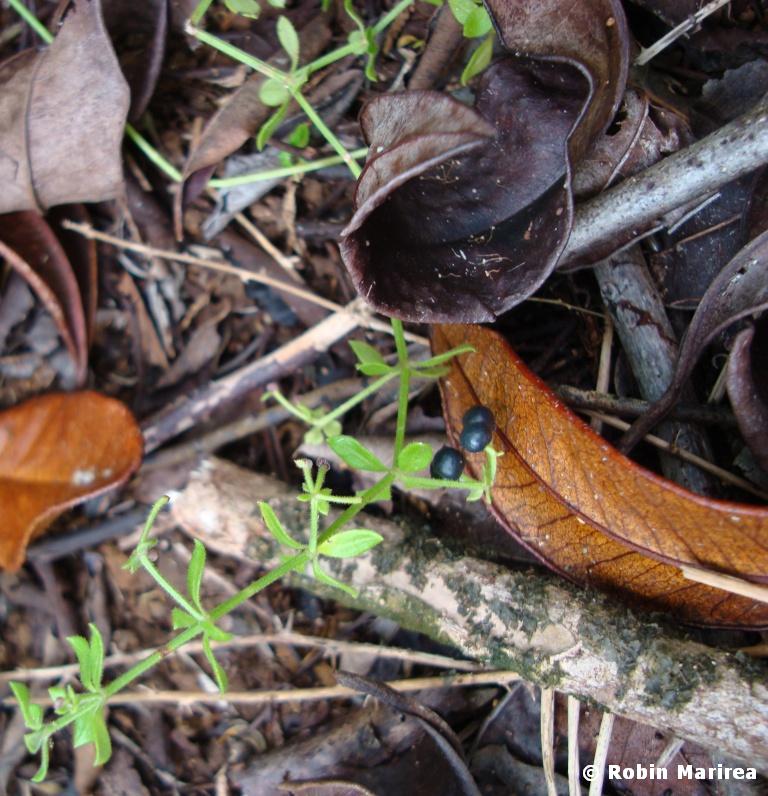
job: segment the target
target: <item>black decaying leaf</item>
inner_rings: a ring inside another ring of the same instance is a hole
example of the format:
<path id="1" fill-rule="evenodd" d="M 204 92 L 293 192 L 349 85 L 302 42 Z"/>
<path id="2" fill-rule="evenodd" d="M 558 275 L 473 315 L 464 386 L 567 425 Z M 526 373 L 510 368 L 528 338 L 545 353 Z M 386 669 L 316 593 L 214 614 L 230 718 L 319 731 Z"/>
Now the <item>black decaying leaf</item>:
<path id="1" fill-rule="evenodd" d="M 727 392 L 741 432 L 756 460 L 764 470 L 768 473 L 768 367 L 768 314 L 764 314 L 756 324 L 745 329 L 736 337 L 729 358 L 726 379 Z"/>
<path id="2" fill-rule="evenodd" d="M 507 53 L 479 78 L 475 110 L 435 92 L 409 92 L 378 97 L 365 107 L 360 121 L 372 152 L 357 186 L 355 215 L 342 235 L 341 254 L 359 292 L 371 305 L 390 315 L 420 322 L 487 322 L 532 294 L 553 270 L 567 240 L 572 220 L 571 167 L 612 120 L 623 93 L 627 68 L 627 32 L 620 4 L 604 0 L 568 5 L 520 0 L 488 5 Z"/>
<path id="3" fill-rule="evenodd" d="M 625 451 L 629 450 L 657 423 L 669 412 L 676 402 L 696 363 L 704 349 L 715 336 L 737 320 L 768 309 L 768 232 L 764 232 L 753 240 L 736 255 L 712 282 L 700 302 L 682 341 L 673 379 L 665 394 L 640 418 L 631 427 L 622 438 L 621 449 Z"/>

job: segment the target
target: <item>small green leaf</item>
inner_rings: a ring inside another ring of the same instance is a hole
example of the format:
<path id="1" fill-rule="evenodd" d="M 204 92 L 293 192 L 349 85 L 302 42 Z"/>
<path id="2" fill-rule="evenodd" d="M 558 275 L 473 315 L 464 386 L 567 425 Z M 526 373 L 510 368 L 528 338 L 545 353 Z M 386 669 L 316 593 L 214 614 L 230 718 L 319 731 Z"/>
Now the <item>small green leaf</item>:
<path id="1" fill-rule="evenodd" d="M 184 629 L 192 626 L 197 623 L 198 619 L 182 609 L 178 607 L 174 607 L 171 614 L 172 624 L 172 629 L 177 630 Z"/>
<path id="2" fill-rule="evenodd" d="M 348 594 L 353 597 L 357 597 L 358 590 L 336 579 L 329 575 L 320 568 L 315 560 L 312 567 L 314 577 L 319 581 L 330 587 L 338 589 Z"/>
<path id="3" fill-rule="evenodd" d="M 430 445 L 419 442 L 414 442 L 409 444 L 400 452 L 397 465 L 401 471 L 411 473 L 423 470 L 429 466 L 433 456 L 433 451 Z"/>
<path id="4" fill-rule="evenodd" d="M 304 435 L 304 440 L 306 444 L 311 445 L 318 445 L 322 444 L 324 440 L 324 436 L 323 431 L 319 428 L 310 428 Z"/>
<path id="5" fill-rule="evenodd" d="M 450 368 L 443 366 L 435 366 L 437 367 L 425 368 L 419 368 L 416 372 L 417 376 L 421 378 L 433 378 L 435 379 L 440 378 L 446 375 L 450 372 Z"/>
<path id="6" fill-rule="evenodd" d="M 34 754 L 41 750 L 47 738 L 46 730 L 41 730 L 24 734 L 24 742 L 28 752 Z"/>
<path id="7" fill-rule="evenodd" d="M 32 730 L 38 730 L 42 725 L 43 712 L 41 706 L 31 703 L 31 695 L 28 688 L 25 684 L 11 681 L 9 685 L 21 711 L 26 727 Z"/>
<path id="8" fill-rule="evenodd" d="M 205 627 L 206 627 L 205 634 L 213 641 L 224 643 L 230 641 L 233 637 L 232 633 L 225 631 L 218 627 L 210 621 L 207 621 Z"/>
<path id="9" fill-rule="evenodd" d="M 99 766 L 104 765 L 110 759 L 112 752 L 111 740 L 103 712 L 100 710 L 92 714 L 91 723 L 92 727 L 91 731 L 95 750 L 94 766 Z"/>
<path id="10" fill-rule="evenodd" d="M 49 696 L 55 705 L 59 703 L 65 704 L 69 696 L 67 687 L 61 686 L 52 686 L 48 688 Z"/>
<path id="11" fill-rule="evenodd" d="M 291 97 L 290 93 L 283 83 L 273 78 L 268 78 L 262 85 L 259 91 L 259 99 L 266 105 L 272 107 L 280 106 L 289 101 Z"/>
<path id="12" fill-rule="evenodd" d="M 351 20 L 355 23 L 358 28 L 358 30 L 364 34 L 365 30 L 364 22 L 354 8 L 352 0 L 344 0 L 343 6 L 346 13 Z"/>
<path id="13" fill-rule="evenodd" d="M 77 717 L 73 723 L 73 747 L 78 748 L 92 742 L 94 738 L 93 734 L 92 713 L 86 713 Z"/>
<path id="14" fill-rule="evenodd" d="M 471 488 L 468 492 L 466 498 L 466 502 L 473 502 L 478 501 L 484 496 L 485 492 L 485 487 L 482 485 Z"/>
<path id="15" fill-rule="evenodd" d="M 239 15 L 253 19 L 255 19 L 259 16 L 261 9 L 256 0 L 225 0 L 226 7 L 232 12 Z"/>
<path id="16" fill-rule="evenodd" d="M 292 155 L 288 152 L 284 151 L 279 151 L 277 157 L 281 167 L 286 168 L 290 168 L 293 164 L 293 159 Z"/>
<path id="17" fill-rule="evenodd" d="M 281 9 L 285 8 L 287 0 L 268 0 L 269 5 L 275 8 L 279 8 Z"/>
<path id="18" fill-rule="evenodd" d="M 97 626 L 93 623 L 89 623 L 89 627 L 91 635 L 90 644 L 91 679 L 94 687 L 90 690 L 97 691 L 100 689 L 103 675 L 104 659 L 104 648 L 103 639 Z"/>
<path id="19" fill-rule="evenodd" d="M 80 679 L 82 684 L 87 691 L 94 691 L 93 670 L 91 659 L 91 649 L 87 640 L 81 636 L 73 636 L 65 638 L 73 649 L 78 660 L 80 671 Z"/>
<path id="20" fill-rule="evenodd" d="M 225 672 L 215 657 L 211 647 L 210 639 L 208 635 L 204 635 L 202 640 L 203 650 L 205 656 L 210 666 L 217 684 L 219 690 L 222 694 L 227 690 L 228 684 L 228 679 Z"/>
<path id="21" fill-rule="evenodd" d="M 369 450 L 353 437 L 345 435 L 339 435 L 328 440 L 328 444 L 335 453 L 351 468 L 365 471 L 378 472 L 385 472 L 389 469 Z"/>
<path id="22" fill-rule="evenodd" d="M 310 139 L 310 128 L 308 123 L 304 122 L 297 125 L 291 133 L 288 139 L 288 143 L 295 147 L 302 149 L 309 145 Z"/>
<path id="23" fill-rule="evenodd" d="M 188 593 L 195 607 L 203 613 L 203 609 L 200 600 L 201 585 L 206 561 L 206 549 L 199 539 L 195 539 L 193 551 L 191 556 L 187 573 L 187 585 Z"/>
<path id="24" fill-rule="evenodd" d="M 342 430 L 342 424 L 337 420 L 333 420 L 328 422 L 324 425 L 322 427 L 324 433 L 327 438 L 334 437 L 340 435 Z"/>
<path id="25" fill-rule="evenodd" d="M 47 737 L 45 737 L 39 747 L 41 758 L 40 766 L 35 774 L 32 778 L 33 782 L 38 783 L 43 782 L 46 778 L 49 766 L 50 756 L 50 752 L 52 741 Z M 26 743 L 27 736 L 25 736 L 25 741 Z"/>
<path id="26" fill-rule="evenodd" d="M 492 22 L 488 13 L 483 6 L 476 6 L 468 16 L 463 25 L 463 35 L 468 38 L 475 38 L 483 36 L 490 32 L 493 28 Z"/>
<path id="27" fill-rule="evenodd" d="M 451 11 L 458 22 L 463 26 L 470 15 L 475 10 L 476 6 L 473 0 L 448 0 Z"/>
<path id="28" fill-rule="evenodd" d="M 277 22 L 277 34 L 279 42 L 290 58 L 291 64 L 291 72 L 295 71 L 298 67 L 300 47 L 299 38 L 297 33 L 291 21 L 286 16 L 280 16 Z"/>
<path id="29" fill-rule="evenodd" d="M 492 31 L 480 44 L 474 51 L 462 73 L 461 78 L 462 85 L 466 85 L 474 77 L 484 71 L 491 61 L 493 53 L 493 48 L 495 35 Z"/>
<path id="30" fill-rule="evenodd" d="M 383 357 L 376 348 L 363 341 L 353 340 L 349 340 L 349 345 L 360 364 L 377 363 L 385 364 Z"/>
<path id="31" fill-rule="evenodd" d="M 366 529 L 352 529 L 337 533 L 318 547 L 319 554 L 334 558 L 349 558 L 358 556 L 363 554 L 383 541 L 383 537 L 379 533 Z"/>
<path id="32" fill-rule="evenodd" d="M 298 550 L 304 549 L 305 545 L 300 543 L 295 540 L 286 532 L 271 506 L 263 501 L 259 501 L 258 504 L 263 520 L 267 528 L 279 544 Z"/>
<path id="33" fill-rule="evenodd" d="M 287 100 L 261 127 L 256 137 L 256 145 L 258 150 L 262 151 L 271 137 L 282 122 L 287 112 L 290 103 Z"/>
<path id="34" fill-rule="evenodd" d="M 452 349 L 430 358 L 426 360 L 410 363 L 412 368 L 417 369 L 427 368 L 446 363 L 457 356 L 466 353 L 475 353 L 475 349 L 470 345 L 466 344 Z"/>
<path id="35" fill-rule="evenodd" d="M 383 363 L 373 363 L 357 364 L 357 370 L 367 376 L 378 376 L 385 375 L 393 371 L 393 367 L 382 362 Z"/>

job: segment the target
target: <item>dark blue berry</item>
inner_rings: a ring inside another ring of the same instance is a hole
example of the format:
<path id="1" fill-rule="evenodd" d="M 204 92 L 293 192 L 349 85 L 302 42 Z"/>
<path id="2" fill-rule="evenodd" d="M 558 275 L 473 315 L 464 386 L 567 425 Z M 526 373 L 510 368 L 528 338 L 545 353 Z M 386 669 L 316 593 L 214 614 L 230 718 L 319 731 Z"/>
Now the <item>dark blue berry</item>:
<path id="1" fill-rule="evenodd" d="M 480 405 L 476 405 L 467 411 L 462 418 L 462 423 L 463 427 L 478 424 L 484 425 L 492 431 L 495 427 L 495 423 L 493 413 L 487 407 Z"/>
<path id="2" fill-rule="evenodd" d="M 492 436 L 492 429 L 481 423 L 474 423 L 465 426 L 460 436 L 460 443 L 462 448 L 469 452 L 480 452 L 490 443 Z"/>
<path id="3" fill-rule="evenodd" d="M 456 480 L 460 477 L 464 467 L 464 458 L 460 452 L 452 447 L 443 446 L 435 455 L 430 465 L 430 473 L 432 477 L 437 479 Z"/>

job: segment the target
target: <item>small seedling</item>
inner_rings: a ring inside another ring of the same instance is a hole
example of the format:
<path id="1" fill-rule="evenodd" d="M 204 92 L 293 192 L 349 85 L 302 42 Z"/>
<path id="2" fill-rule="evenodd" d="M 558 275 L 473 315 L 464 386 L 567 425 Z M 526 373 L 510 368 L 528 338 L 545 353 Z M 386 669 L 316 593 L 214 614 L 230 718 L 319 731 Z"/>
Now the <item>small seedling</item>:
<path id="1" fill-rule="evenodd" d="M 124 567 L 132 573 L 144 569 L 172 600 L 171 625 L 178 635 L 107 685 L 103 684 L 106 652 L 98 629 L 90 624 L 90 639 L 78 636 L 68 638 L 79 664 L 79 688 L 54 686 L 48 691 L 55 704 L 55 718 L 45 723 L 43 708 L 34 702 L 27 687 L 17 682 L 10 685 L 29 732 L 24 736 L 29 753 L 40 753 L 40 766 L 33 780 L 40 783 L 46 776 L 53 735 L 73 724 L 75 745 L 94 744 L 96 765 L 106 763 L 112 751 L 104 712 L 109 699 L 191 640 L 201 636 L 204 655 L 221 692 L 227 689 L 227 676 L 214 654 L 213 644 L 232 638 L 217 625 L 222 618 L 262 590 L 290 572 L 307 572 L 324 585 L 355 596 L 354 587 L 331 576 L 322 566 L 322 559 L 348 559 L 363 555 L 383 541 L 379 533 L 353 523 L 359 513 L 374 502 L 389 499 L 392 487 L 465 490 L 468 500 L 490 499 L 499 453 L 486 446 L 486 459 L 479 481 L 462 475 L 463 459 L 455 449 L 443 448 L 435 455 L 429 444 L 405 441 L 409 389 L 412 379 L 434 379 L 446 373 L 446 364 L 454 357 L 474 350 L 465 345 L 423 361 L 410 360 L 401 321 L 392 320 L 397 358 L 391 365 L 372 345 L 358 341 L 351 342 L 361 374 L 378 377 L 332 412 L 319 412 L 291 402 L 275 391 L 269 395 L 309 426 L 308 436 L 317 433 L 349 468 L 378 475 L 375 484 L 355 495 L 335 495 L 325 483 L 329 465 L 300 459 L 296 463 L 302 473 L 302 491 L 296 498 L 308 507 L 307 540 L 294 538 L 268 503 L 258 502 L 264 525 L 287 554 L 279 565 L 219 605 L 207 610 L 202 601 L 202 586 L 206 563 L 206 548 L 196 539 L 186 574 L 186 595 L 168 581 L 153 561 L 157 540 L 151 536 L 153 524 L 169 498 L 161 498 L 152 508 L 136 546 Z M 399 379 L 397 413 L 392 460 L 388 465 L 356 438 L 341 433 L 340 417 L 394 379 Z M 322 531 L 321 524 L 335 506 L 340 512 Z M 458 456 L 462 467 L 449 467 L 445 457 Z M 431 476 L 418 475 L 429 468 Z"/>

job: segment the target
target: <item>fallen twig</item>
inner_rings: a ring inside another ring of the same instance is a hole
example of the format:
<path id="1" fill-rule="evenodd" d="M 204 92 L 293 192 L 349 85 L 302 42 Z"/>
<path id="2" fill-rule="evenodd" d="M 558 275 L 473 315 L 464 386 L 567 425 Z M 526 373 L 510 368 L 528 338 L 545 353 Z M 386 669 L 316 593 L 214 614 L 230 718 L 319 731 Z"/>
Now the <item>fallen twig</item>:
<path id="1" fill-rule="evenodd" d="M 667 33 L 651 46 L 642 50 L 635 60 L 635 65 L 640 66 L 646 64 L 667 47 L 698 25 L 708 16 L 730 2 L 730 0 L 711 0 L 711 1 L 691 15 L 685 20 Z"/>
<path id="2" fill-rule="evenodd" d="M 635 614 L 612 598 L 581 589 L 553 576 L 529 570 L 517 571 L 445 550 L 436 537 L 421 538 L 418 544 L 407 543 L 402 527 L 371 516 L 365 521 L 385 536 L 385 542 L 372 554 L 338 563 L 337 577 L 343 567 L 345 581 L 360 591 L 357 598 L 346 597 L 305 576 L 291 576 L 297 585 L 361 609 L 387 615 L 400 624 L 458 648 L 468 656 L 519 672 L 525 679 L 603 704 L 611 712 L 657 727 L 724 753 L 745 759 L 753 766 L 768 768 L 768 699 L 764 665 L 691 641 L 680 628 L 662 623 L 657 614 L 647 619 Z M 277 482 L 216 459 L 208 459 L 172 503 L 172 513 L 181 526 L 215 551 L 225 541 L 217 529 L 226 529 L 229 553 L 270 566 L 278 561 L 279 548 L 253 511 L 255 496 L 269 495 L 276 510 L 293 506 L 296 498 Z M 287 531 L 296 533 L 302 518 L 294 516 L 297 529 L 288 524 Z M 246 539 L 236 553 L 234 541 Z"/>
<path id="3" fill-rule="evenodd" d="M 560 261 L 560 267 L 569 268 L 592 264 L 606 257 L 614 251 L 664 226 L 663 218 L 672 211 L 707 196 L 723 185 L 756 169 L 768 161 L 768 99 L 764 97 L 753 109 L 698 142 L 668 157 L 651 167 L 575 208 L 573 230 Z"/>

